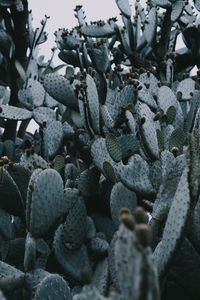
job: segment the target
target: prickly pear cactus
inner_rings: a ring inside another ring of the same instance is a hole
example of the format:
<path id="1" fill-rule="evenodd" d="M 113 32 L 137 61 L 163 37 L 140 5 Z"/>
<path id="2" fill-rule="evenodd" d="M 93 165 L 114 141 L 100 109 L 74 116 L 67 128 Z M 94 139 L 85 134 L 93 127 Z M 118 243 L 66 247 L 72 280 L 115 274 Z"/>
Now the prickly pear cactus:
<path id="1" fill-rule="evenodd" d="M 200 29 L 199 22 L 200 0 L 194 0 L 194 5 L 187 1 L 151 0 L 144 5 L 143 1 L 113 0 L 118 8 L 122 22 L 111 16 L 108 20 L 89 21 L 81 4 L 74 7 L 78 26 L 71 28 L 60 28 L 55 33 L 55 46 L 52 50 L 52 57 L 47 61 L 38 48 L 47 40 L 46 25 L 49 17 L 44 18 L 36 29 L 32 26 L 32 15 L 27 0 L 0 0 L 0 299 L 30 300 L 50 299 L 149 300 L 200 300 L 199 276 L 200 272 L 200 121 Z M 54 58 L 56 47 L 62 64 L 55 67 Z"/>

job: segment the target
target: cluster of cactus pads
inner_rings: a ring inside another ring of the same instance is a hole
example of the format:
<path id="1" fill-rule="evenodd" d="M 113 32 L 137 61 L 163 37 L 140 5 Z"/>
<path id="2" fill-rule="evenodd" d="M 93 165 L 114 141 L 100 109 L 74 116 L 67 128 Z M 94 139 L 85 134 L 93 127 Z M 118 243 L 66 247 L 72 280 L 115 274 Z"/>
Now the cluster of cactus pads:
<path id="1" fill-rule="evenodd" d="M 194 0 L 194 7 L 186 0 L 151 0 L 143 7 L 138 0 L 131 6 L 128 0 L 116 0 L 122 19 L 122 25 L 118 25 L 116 18 L 88 23 L 81 5 L 74 10 L 79 25 L 71 30 L 59 29 L 55 34 L 59 58 L 65 63 L 56 67 L 52 66 L 53 55 L 47 63 L 38 53 L 39 45 L 46 41 L 45 25 L 48 17 L 43 20 L 40 28 L 33 29 L 27 0 L 0 0 L 0 225 L 0 300 L 63 300 L 180 300 L 200 300 L 200 294 L 200 119 L 200 70 L 192 76 L 191 72 L 194 67 L 200 68 L 200 21 L 196 12 L 200 9 L 200 0 Z M 33 135 L 27 127 L 33 119 L 39 126 Z M 176 42 L 181 40 L 185 46 L 180 49 Z M 65 69 L 64 75 L 60 75 L 60 67 Z"/>

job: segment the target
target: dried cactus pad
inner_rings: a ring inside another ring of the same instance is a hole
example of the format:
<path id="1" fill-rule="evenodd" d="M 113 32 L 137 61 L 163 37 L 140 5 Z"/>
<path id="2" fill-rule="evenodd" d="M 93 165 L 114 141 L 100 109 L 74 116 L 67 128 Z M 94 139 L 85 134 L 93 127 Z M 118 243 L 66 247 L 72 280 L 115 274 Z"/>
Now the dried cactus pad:
<path id="1" fill-rule="evenodd" d="M 65 213 L 65 203 L 63 200 L 63 184 L 62 179 L 58 172 L 52 169 L 47 169 L 42 171 L 35 177 L 33 181 L 31 179 L 28 187 L 29 199 L 30 202 L 27 213 L 27 225 L 32 235 L 38 237 L 43 236 L 50 228 L 63 213 Z"/>

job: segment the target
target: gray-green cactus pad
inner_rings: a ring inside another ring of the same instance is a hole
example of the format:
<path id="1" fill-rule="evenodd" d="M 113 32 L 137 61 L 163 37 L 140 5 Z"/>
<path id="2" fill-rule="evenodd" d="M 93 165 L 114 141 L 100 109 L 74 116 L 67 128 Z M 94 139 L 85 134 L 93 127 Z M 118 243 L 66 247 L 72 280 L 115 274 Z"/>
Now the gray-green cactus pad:
<path id="1" fill-rule="evenodd" d="M 34 178 L 30 180 L 28 188 L 28 195 L 27 199 L 28 203 L 27 210 L 27 225 L 29 229 L 33 236 L 43 236 L 51 227 L 61 215 L 65 213 L 66 206 L 63 200 L 63 183 L 61 178 L 58 172 L 52 169 L 46 169 L 48 170 L 41 171 L 35 176 L 33 172 Z"/>

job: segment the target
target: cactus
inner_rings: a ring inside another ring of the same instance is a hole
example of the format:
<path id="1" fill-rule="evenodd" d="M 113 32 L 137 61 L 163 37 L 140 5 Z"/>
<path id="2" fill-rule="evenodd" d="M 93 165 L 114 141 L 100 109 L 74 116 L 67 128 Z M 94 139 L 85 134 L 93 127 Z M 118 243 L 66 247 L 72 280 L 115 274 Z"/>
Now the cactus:
<path id="1" fill-rule="evenodd" d="M 60 102 L 65 105 L 71 107 L 69 108 L 77 109 L 78 103 L 71 86 L 69 82 L 62 76 L 57 74 L 49 74 L 45 76 L 44 81 L 44 87 L 49 94 L 59 102 Z"/>
<path id="2" fill-rule="evenodd" d="M 55 254 L 55 257 L 59 264 L 59 265 L 64 272 L 69 278 L 72 282 L 74 281 L 79 283 L 83 282 L 82 272 L 85 270 L 89 270 L 91 269 L 88 254 L 88 252 L 86 247 L 83 243 L 80 248 L 76 249 L 67 249 L 64 245 L 62 241 L 62 225 L 60 225 L 55 233 L 53 245 L 53 249 Z"/>
<path id="3" fill-rule="evenodd" d="M 64 279 L 60 276 L 56 274 L 50 274 L 43 279 L 38 286 L 33 299 L 36 300 L 45 299 L 57 299 L 70 300 L 71 298 L 70 290 L 68 285 Z"/>
<path id="4" fill-rule="evenodd" d="M 36 242 L 34 238 L 32 237 L 30 233 L 27 233 L 25 245 L 24 263 L 24 269 L 26 272 L 30 270 L 34 269 L 35 262 L 36 258 Z"/>
<path id="5" fill-rule="evenodd" d="M 32 112 L 31 112 L 27 110 L 22 108 L 18 108 L 10 105 L 9 106 L 5 105 L 1 105 L 0 110 L 0 118 L 2 118 L 10 120 L 24 120 L 31 119 L 32 117 Z"/>
<path id="6" fill-rule="evenodd" d="M 38 107 L 33 110 L 33 117 L 36 123 L 40 124 L 44 124 L 42 123 L 44 122 L 48 123 L 48 121 L 56 120 L 56 115 L 55 111 L 47 107 Z"/>
<path id="7" fill-rule="evenodd" d="M 87 214 L 85 205 L 83 199 L 80 197 L 78 197 L 78 190 L 75 190 L 71 189 L 71 198 L 70 196 L 68 200 L 69 187 L 65 192 L 65 196 L 64 200 L 69 203 L 68 204 L 69 209 L 64 223 L 62 227 L 62 241 L 66 248 L 72 249 L 76 249 L 80 247 L 84 241 L 85 240 L 86 230 L 86 218 Z"/>
<path id="8" fill-rule="evenodd" d="M 62 144 L 63 136 L 63 134 L 62 125 L 60 121 L 54 121 L 47 125 L 47 126 L 44 131 L 44 153 L 46 158 L 47 156 L 47 159 L 55 156 Z"/>
<path id="9" fill-rule="evenodd" d="M 114 185 L 111 192 L 110 199 L 111 213 L 113 221 L 117 227 L 120 223 L 119 219 L 120 213 L 121 208 L 127 208 L 132 211 L 134 210 L 137 205 L 137 198 L 135 193 L 129 190 L 120 182 Z"/>
<path id="10" fill-rule="evenodd" d="M 65 204 L 63 200 L 63 185 L 62 180 L 60 176 L 56 171 L 49 169 L 43 171 L 41 170 L 35 174 L 33 173 L 28 187 L 27 208 L 27 226 L 33 236 L 39 237 L 44 235 L 53 225 L 61 215 L 65 213 L 66 208 Z M 37 213 L 39 209 L 40 213 Z"/>
<path id="11" fill-rule="evenodd" d="M 177 247 L 178 242 L 180 241 L 183 230 L 189 213 L 190 203 L 190 198 L 188 185 L 187 178 L 187 167 L 183 173 L 180 180 L 172 203 L 170 209 L 166 222 L 163 234 L 162 240 L 155 250 L 154 255 L 154 260 L 158 267 L 159 274 L 163 275 L 169 263 L 172 258 Z M 176 222 L 176 224 L 173 223 Z"/>
<path id="12" fill-rule="evenodd" d="M 200 66 L 199 37 L 199 20 L 195 10 L 200 11 L 200 0 L 194 0 L 194 7 L 185 1 L 152 0 L 144 6 L 137 0 L 134 4 L 127 0 L 115 0 L 122 19 L 121 25 L 116 18 L 89 22 L 81 5 L 76 5 L 75 12 L 78 26 L 69 29 L 61 28 L 55 32 L 55 42 L 63 65 L 54 66 L 55 49 L 49 61 L 39 54 L 39 46 L 48 39 L 45 30 L 48 19 L 47 15 L 36 30 L 32 25 L 32 16 L 28 6 L 28 0 L 0 0 L 0 299 L 113 299 L 117 300 L 134 299 L 170 300 L 175 299 L 199 299 L 200 241 L 199 203 L 200 153 L 199 137 L 200 125 L 199 91 L 200 87 L 200 70 L 194 70 Z M 33 120 L 37 129 L 32 134 L 29 128 Z M 176 45 L 180 39 L 183 43 L 183 49 Z"/>

